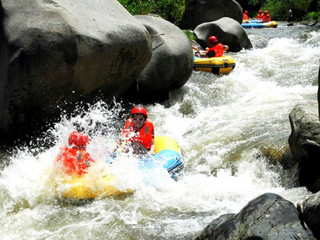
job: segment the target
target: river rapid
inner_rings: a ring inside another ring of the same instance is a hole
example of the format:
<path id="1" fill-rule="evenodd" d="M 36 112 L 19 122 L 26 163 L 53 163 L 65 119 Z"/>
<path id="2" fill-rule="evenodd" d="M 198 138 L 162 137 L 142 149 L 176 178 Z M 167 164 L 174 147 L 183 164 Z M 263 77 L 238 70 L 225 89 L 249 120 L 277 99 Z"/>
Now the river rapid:
<path id="1" fill-rule="evenodd" d="M 119 188 L 130 187 L 135 193 L 112 198 L 103 198 L 87 202 L 69 202 L 59 198 L 59 189 L 52 188 L 53 174 L 53 163 L 60 147 L 66 144 L 70 131 L 80 128 L 90 135 L 91 141 L 88 150 L 97 163 L 88 173 L 94 176 L 105 167 L 105 156 L 114 146 L 120 130 L 129 112 L 124 103 L 115 101 L 111 107 L 100 101 L 85 108 L 76 109 L 72 116 L 62 115 L 60 122 L 53 122 L 50 129 L 31 142 L 13 149 L 6 149 L 0 153 L 0 239 L 53 239 L 190 239 L 221 214 L 238 212 L 252 199 L 266 192 L 277 193 L 296 204 L 311 195 L 304 187 L 294 187 L 280 165 L 270 161 L 263 153 L 263 148 L 281 154 L 288 146 L 288 139 L 290 132 L 289 113 L 296 104 L 309 104 L 317 101 L 318 77 L 320 46 L 320 34 L 318 29 L 300 25 L 287 27 L 285 22 L 280 22 L 278 28 L 266 29 L 250 29 L 246 30 L 254 48 L 231 54 L 235 59 L 236 67 L 229 75 L 217 76 L 207 73 L 194 71 L 191 77 L 184 87 L 171 93 L 169 101 L 145 106 L 149 112 L 149 118 L 154 122 L 156 135 L 167 135 L 172 137 L 181 145 L 185 168 L 183 178 L 178 181 L 172 180 L 163 168 L 157 168 L 152 171 L 142 171 L 137 167 L 135 158 L 127 158 L 120 160 L 112 170 L 119 180 Z"/>

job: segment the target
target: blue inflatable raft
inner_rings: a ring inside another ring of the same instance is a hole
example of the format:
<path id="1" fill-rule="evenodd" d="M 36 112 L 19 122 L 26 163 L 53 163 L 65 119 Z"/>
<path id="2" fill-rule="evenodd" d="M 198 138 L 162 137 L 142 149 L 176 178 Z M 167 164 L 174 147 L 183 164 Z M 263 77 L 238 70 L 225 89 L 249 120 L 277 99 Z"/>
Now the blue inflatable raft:
<path id="1" fill-rule="evenodd" d="M 276 28 L 278 25 L 279 24 L 275 21 L 266 22 L 262 22 L 258 20 L 250 20 L 241 24 L 243 26 L 241 27 L 248 28 L 272 28 L 270 27 Z"/>
<path id="2" fill-rule="evenodd" d="M 166 136 L 155 136 L 155 155 L 146 157 L 141 159 L 141 168 L 151 169 L 159 165 L 159 163 L 166 169 L 173 179 L 177 180 L 182 174 L 182 169 L 183 171 L 184 166 L 181 153 L 181 148 L 173 138 Z M 116 159 L 117 153 L 110 158 L 110 156 L 107 156 L 106 161 L 108 163 L 112 163 Z"/>

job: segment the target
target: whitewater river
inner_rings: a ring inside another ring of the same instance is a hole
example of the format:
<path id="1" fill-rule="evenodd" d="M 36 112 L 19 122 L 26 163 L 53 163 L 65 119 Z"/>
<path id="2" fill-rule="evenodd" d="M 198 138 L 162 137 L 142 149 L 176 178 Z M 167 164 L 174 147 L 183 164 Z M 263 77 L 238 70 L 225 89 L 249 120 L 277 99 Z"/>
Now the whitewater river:
<path id="1" fill-rule="evenodd" d="M 101 101 L 85 110 L 77 109 L 72 117 L 62 116 L 62 120 L 53 124 L 50 130 L 25 146 L 4 151 L 0 155 L 0 239 L 53 239 L 190 239 L 215 218 L 222 214 L 238 212 L 252 199 L 266 192 L 278 193 L 295 204 L 301 202 L 311 194 L 303 187 L 289 187 L 288 179 L 280 166 L 269 161 L 261 149 L 268 149 L 280 154 L 288 145 L 287 141 L 291 131 L 288 116 L 293 107 L 298 103 L 307 104 L 316 102 L 317 83 L 320 49 L 320 34 L 317 29 L 304 26 L 287 27 L 285 23 L 281 23 L 277 29 L 256 29 L 246 30 L 255 48 L 232 54 L 236 62 L 236 68 L 228 75 L 219 77 L 205 72 L 194 72 L 188 82 L 183 88 L 171 93 L 169 101 L 146 106 L 155 125 L 157 135 L 167 135 L 175 138 L 182 148 L 185 167 L 184 177 L 176 182 L 170 178 L 164 169 L 156 169 L 152 172 L 143 172 L 136 167 L 135 159 L 122 159 L 113 170 L 119 181 L 119 188 L 129 187 L 136 192 L 116 198 L 97 199 L 86 203 L 70 203 L 59 199 L 59 189 L 52 187 L 53 175 L 53 163 L 60 147 L 67 143 L 68 136 L 75 126 L 83 128 L 90 136 L 92 140 L 88 149 L 97 162 L 89 174 L 95 175 L 105 166 L 104 159 L 108 150 L 112 149 L 125 119 L 128 115 L 123 103 L 116 102 L 112 108 Z"/>

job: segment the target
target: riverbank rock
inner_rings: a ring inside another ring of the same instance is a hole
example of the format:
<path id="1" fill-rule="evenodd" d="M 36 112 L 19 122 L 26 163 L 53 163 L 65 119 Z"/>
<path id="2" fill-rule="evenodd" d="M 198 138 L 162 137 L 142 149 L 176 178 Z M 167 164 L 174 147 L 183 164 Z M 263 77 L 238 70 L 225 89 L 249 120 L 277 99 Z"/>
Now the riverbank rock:
<path id="1" fill-rule="evenodd" d="M 153 102 L 159 99 L 167 99 L 170 91 L 181 87 L 187 82 L 193 71 L 193 51 L 189 40 L 182 30 L 173 24 L 157 16 L 145 15 L 134 16 L 145 26 L 151 36 L 152 44 L 152 56 L 150 61 L 139 75 L 136 81 L 128 91 L 126 95 L 134 99 Z"/>
<path id="2" fill-rule="evenodd" d="M 199 25 L 205 22 L 209 22 L 217 20 L 221 18 L 226 17 L 232 18 L 239 23 L 243 22 L 242 21 L 242 12 L 243 12 L 242 8 L 238 2 L 233 0 L 211 0 L 207 1 L 199 0 L 187 0 L 185 6 L 186 4 L 185 10 L 180 23 L 179 27 L 182 29 L 195 29 Z"/>
<path id="3" fill-rule="evenodd" d="M 208 37 L 213 35 L 216 36 L 221 43 L 229 46 L 229 51 L 234 52 L 238 52 L 243 49 L 251 49 L 252 45 L 250 40 L 247 34 L 243 28 L 238 22 L 233 19 L 225 17 L 218 20 L 201 24 L 195 28 L 194 32 L 197 37 L 197 41 L 203 48 L 207 47 L 207 43 Z"/>
<path id="4" fill-rule="evenodd" d="M 319 66 L 318 77 L 318 92 L 317 96 L 318 100 L 318 110 L 319 122 L 320 120 L 320 68 Z"/>
<path id="5" fill-rule="evenodd" d="M 317 239 L 320 239 L 320 192 L 318 192 L 303 202 L 303 219 L 314 235 Z"/>
<path id="6" fill-rule="evenodd" d="M 304 239 L 306 240 L 315 239 L 309 229 L 305 230 L 301 224 L 299 214 L 293 203 L 276 194 L 270 193 L 266 193 L 252 200 L 237 214 L 223 221 L 219 224 L 212 227 L 210 231 L 208 231 L 209 225 L 198 237 L 194 238 L 197 240 L 208 239 L 223 240 L 246 239 L 284 239 L 289 240 Z"/>
<path id="7" fill-rule="evenodd" d="M 291 133 L 289 139 L 289 144 L 293 158 L 299 163 L 299 179 L 300 185 L 305 186 L 312 192 L 316 192 L 320 190 L 320 163 L 319 159 L 320 153 L 320 123 L 318 119 L 318 104 L 312 104 L 307 106 L 299 104 L 294 107 L 289 116 L 291 128 Z"/>
<path id="8" fill-rule="evenodd" d="M 47 119 L 52 119 L 60 116 L 61 112 L 70 105 L 70 109 L 74 108 L 74 103 L 80 100 L 89 101 L 101 94 L 104 99 L 121 96 L 132 84 L 151 58 L 151 42 L 149 34 L 143 25 L 123 8 L 121 4 L 115 0 L 98 1 L 74 0 L 27 0 L 21 1 L 1 0 L 1 29 L 0 100 L 0 134 L 7 133 L 7 137 L 19 132 L 23 134 L 26 129 L 35 128 Z"/>

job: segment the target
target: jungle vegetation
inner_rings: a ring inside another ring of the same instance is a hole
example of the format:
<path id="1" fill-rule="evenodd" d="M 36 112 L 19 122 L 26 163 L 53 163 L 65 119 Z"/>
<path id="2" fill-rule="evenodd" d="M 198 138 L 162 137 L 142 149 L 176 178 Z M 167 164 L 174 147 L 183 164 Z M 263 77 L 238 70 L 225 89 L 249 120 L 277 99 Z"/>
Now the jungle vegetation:
<path id="1" fill-rule="evenodd" d="M 263 10 L 268 10 L 272 17 L 272 19 L 279 21 L 285 21 L 288 16 L 288 10 L 291 9 L 293 13 L 293 20 L 297 21 L 308 20 L 312 19 L 316 21 L 320 21 L 320 0 L 235 0 L 241 5 L 244 10 L 249 10 L 249 16 L 253 17 L 256 16 L 259 9 Z M 189 0 L 117 0 L 133 15 L 156 14 L 169 21 L 177 25 L 179 24 L 183 15 L 185 7 L 185 2 Z"/>

